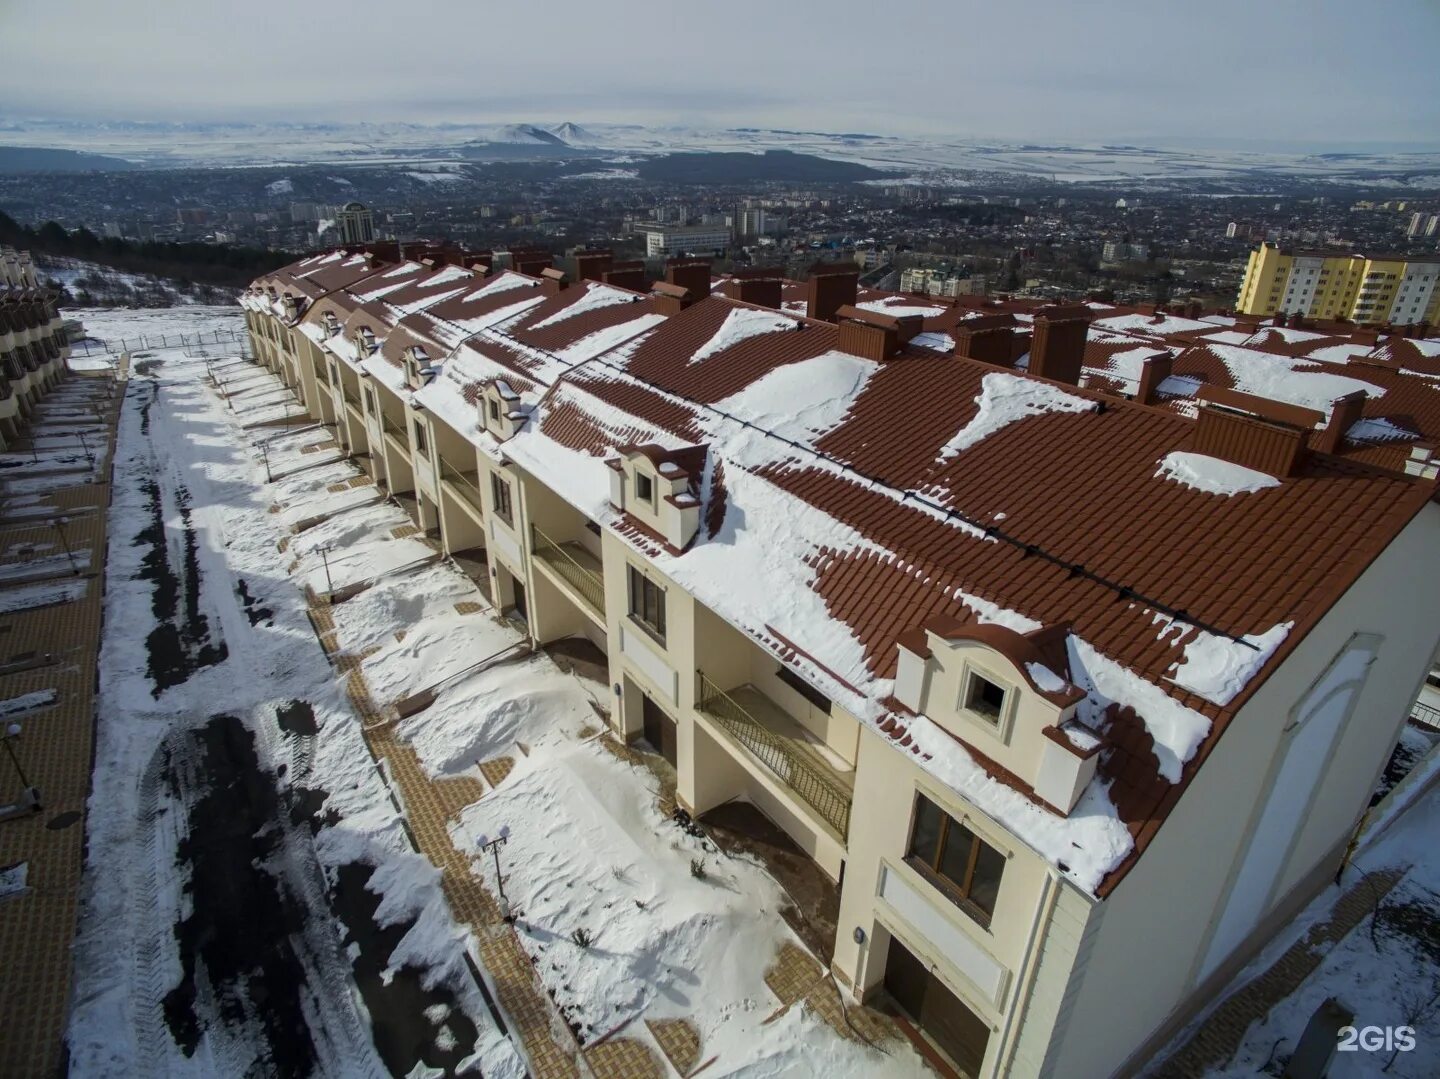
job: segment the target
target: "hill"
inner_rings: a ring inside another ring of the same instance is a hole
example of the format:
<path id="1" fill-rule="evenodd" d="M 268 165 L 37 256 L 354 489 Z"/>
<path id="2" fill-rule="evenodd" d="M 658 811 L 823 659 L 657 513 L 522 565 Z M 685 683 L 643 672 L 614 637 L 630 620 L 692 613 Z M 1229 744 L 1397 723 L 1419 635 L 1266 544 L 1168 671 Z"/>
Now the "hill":
<path id="1" fill-rule="evenodd" d="M 141 166 L 121 158 L 72 150 L 14 146 L 0 146 L 0 172 L 7 173 L 96 171 L 124 171 L 137 169 Z"/>

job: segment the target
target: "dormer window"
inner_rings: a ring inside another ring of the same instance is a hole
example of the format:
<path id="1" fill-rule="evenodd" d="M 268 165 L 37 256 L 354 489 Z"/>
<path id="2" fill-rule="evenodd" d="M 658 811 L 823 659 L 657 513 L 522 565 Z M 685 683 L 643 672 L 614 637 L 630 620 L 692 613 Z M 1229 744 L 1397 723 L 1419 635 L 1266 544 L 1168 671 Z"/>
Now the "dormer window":
<path id="1" fill-rule="evenodd" d="M 338 333 L 341 327 L 340 323 L 336 315 L 332 312 L 326 312 L 325 316 L 326 332 L 326 336 L 333 336 Z"/>
<path id="2" fill-rule="evenodd" d="M 1006 697 L 1005 688 L 983 675 L 973 670 L 967 676 L 964 698 L 962 702 L 963 707 L 995 726 L 999 726 L 1004 712 Z"/>
<path id="3" fill-rule="evenodd" d="M 365 328 L 360 330 L 361 345 L 368 353 L 373 353 L 378 348 L 376 337 L 372 330 Z"/>
<path id="4" fill-rule="evenodd" d="M 638 471 L 634 475 L 635 483 L 635 492 L 637 500 L 644 502 L 648 505 L 654 506 L 654 483 L 652 478 Z"/>
<path id="5" fill-rule="evenodd" d="M 492 398 L 488 400 L 488 409 L 489 417 L 491 421 L 498 424 L 500 421 L 500 416 L 499 403 Z"/>

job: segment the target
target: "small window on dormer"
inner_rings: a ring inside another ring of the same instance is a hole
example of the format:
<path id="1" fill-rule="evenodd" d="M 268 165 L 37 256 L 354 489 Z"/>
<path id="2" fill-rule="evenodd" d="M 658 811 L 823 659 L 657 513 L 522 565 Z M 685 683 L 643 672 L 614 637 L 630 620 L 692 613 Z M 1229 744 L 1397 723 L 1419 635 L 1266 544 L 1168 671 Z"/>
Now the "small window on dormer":
<path id="1" fill-rule="evenodd" d="M 637 500 L 653 505 L 654 499 L 654 484 L 652 478 L 637 471 L 635 477 L 635 492 Z"/>
<path id="2" fill-rule="evenodd" d="M 500 420 L 500 412 L 498 402 L 491 398 L 488 402 L 488 408 L 490 420 L 498 424 Z"/>
<path id="3" fill-rule="evenodd" d="M 970 672 L 965 690 L 964 707 L 993 724 L 998 725 L 1004 709 L 1006 692 L 1004 688 L 979 673 Z"/>

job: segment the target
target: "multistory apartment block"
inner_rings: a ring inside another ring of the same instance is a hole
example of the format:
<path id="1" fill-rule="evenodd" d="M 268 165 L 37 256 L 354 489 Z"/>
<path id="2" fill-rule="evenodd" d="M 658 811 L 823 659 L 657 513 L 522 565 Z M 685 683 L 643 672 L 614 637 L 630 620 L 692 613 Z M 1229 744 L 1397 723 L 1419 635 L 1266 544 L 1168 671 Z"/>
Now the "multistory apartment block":
<path id="1" fill-rule="evenodd" d="M 0 450 L 4 450 L 27 429 L 37 403 L 66 373 L 70 348 L 54 293 L 42 286 L 29 253 L 0 246 Z"/>
<path id="2" fill-rule="evenodd" d="M 1414 257 L 1402 255 L 1369 255 L 1360 253 L 1288 252 L 1267 242 L 1251 253 L 1236 305 L 1237 312 L 1248 315 L 1298 314 L 1319 319 L 1347 319 L 1356 323 L 1403 325 L 1435 324 L 1440 313 L 1440 257 Z"/>
<path id="3" fill-rule="evenodd" d="M 697 819 L 735 799 L 759 809 L 832 884 L 834 938 L 819 950 L 845 994 L 894 1007 L 965 1076 L 1098 1076 L 1137 1069 L 1336 874 L 1440 642 L 1440 577 L 1427 571 L 1440 540 L 1432 429 L 1395 431 L 1437 343 L 1420 337 L 1361 338 L 1164 310 L 958 298 L 942 305 L 858 288 L 856 267 L 816 266 L 808 283 L 757 270 L 713 284 L 705 261 L 674 259 L 663 282 L 632 289 L 556 269 L 487 272 L 336 250 L 260 278 L 241 298 L 257 358 L 289 383 L 315 418 L 537 644 L 583 635 L 606 655 L 609 735 L 664 759 L 681 805 Z M 1376 389 L 1328 400 L 1325 382 L 1304 382 L 1301 400 L 1270 400 L 1230 386 L 1224 372 L 1294 368 L 1293 348 L 1311 343 L 1377 352 L 1350 380 Z"/>

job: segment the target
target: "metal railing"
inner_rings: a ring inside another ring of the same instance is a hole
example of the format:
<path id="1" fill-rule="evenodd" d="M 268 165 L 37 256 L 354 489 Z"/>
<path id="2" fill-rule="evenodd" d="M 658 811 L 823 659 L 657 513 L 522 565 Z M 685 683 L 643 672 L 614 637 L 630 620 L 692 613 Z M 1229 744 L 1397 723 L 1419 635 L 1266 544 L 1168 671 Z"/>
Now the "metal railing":
<path id="1" fill-rule="evenodd" d="M 352 406 L 355 410 L 363 415 L 363 410 L 360 402 L 357 396 L 342 387 L 342 397 L 345 404 Z"/>
<path id="2" fill-rule="evenodd" d="M 103 340 L 84 338 L 68 344 L 79 355 L 87 356 L 98 353 L 114 353 L 159 348 L 180 347 L 210 343 L 248 343 L 248 335 L 244 330 L 225 329 L 193 334 L 181 334 L 141 335 L 136 338 L 120 338 Z"/>
<path id="3" fill-rule="evenodd" d="M 532 525 L 532 551 L 537 557 L 574 588 L 595 613 L 603 617 L 605 609 L 603 575 L 581 563 L 566 550 L 564 545 L 555 542 L 537 527 Z"/>
<path id="4" fill-rule="evenodd" d="M 464 499 L 479 513 L 484 514 L 483 498 L 477 481 L 453 466 L 441 456 L 440 461 L 440 474 L 442 482 L 449 482 L 457 494 Z"/>
<path id="5" fill-rule="evenodd" d="M 1420 724 L 1440 731 L 1440 709 L 1417 701 L 1411 705 L 1411 718 Z"/>
<path id="6" fill-rule="evenodd" d="M 822 817 L 845 840 L 848 834 L 852 795 L 845 787 L 792 748 L 787 739 L 771 730 L 700 671 L 699 675 L 700 693 L 697 708 L 713 718 L 735 739 Z"/>

